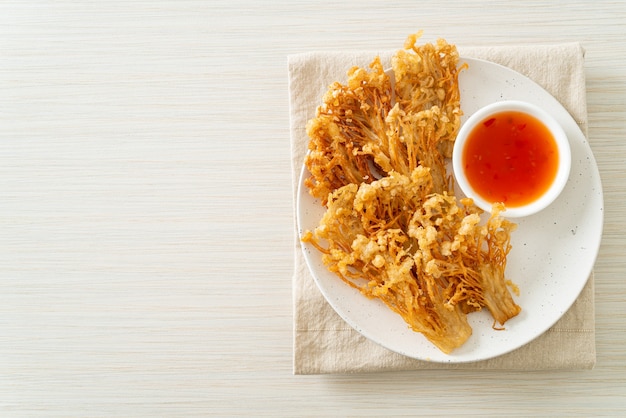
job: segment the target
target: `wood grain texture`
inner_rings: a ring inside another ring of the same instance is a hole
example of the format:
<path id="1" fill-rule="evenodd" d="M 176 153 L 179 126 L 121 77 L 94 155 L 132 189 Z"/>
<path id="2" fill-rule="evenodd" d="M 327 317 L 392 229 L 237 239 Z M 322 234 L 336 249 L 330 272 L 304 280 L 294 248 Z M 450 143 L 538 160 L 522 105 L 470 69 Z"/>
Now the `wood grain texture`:
<path id="1" fill-rule="evenodd" d="M 342 416 L 447 415 L 455 414 L 508 415 L 620 416 L 626 413 L 626 301 L 624 244 L 626 184 L 623 179 L 626 147 L 626 45 L 623 41 L 626 4 L 622 1 L 569 2 L 535 1 L 399 1 L 386 5 L 360 1 L 318 2 L 218 0 L 74 2 L 76 1 L 0 1 L 0 415 L 5 416 Z M 596 266 L 597 366 L 590 372 L 510 373 L 486 372 L 415 372 L 367 375 L 294 377 L 291 373 L 291 296 L 293 208 L 291 203 L 287 98 L 287 55 L 303 51 L 353 49 L 386 50 L 397 47 L 416 29 L 425 29 L 425 41 L 443 37 L 459 45 L 532 44 L 578 41 L 585 47 L 590 141 L 601 172 L 606 198 L 604 238 Z"/>

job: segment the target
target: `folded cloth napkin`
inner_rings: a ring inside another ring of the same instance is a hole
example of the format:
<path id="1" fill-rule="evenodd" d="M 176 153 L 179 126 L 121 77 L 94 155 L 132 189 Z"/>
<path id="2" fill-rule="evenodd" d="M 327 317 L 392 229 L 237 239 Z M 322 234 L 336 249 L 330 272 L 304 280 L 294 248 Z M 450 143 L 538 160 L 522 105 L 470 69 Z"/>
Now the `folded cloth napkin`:
<path id="1" fill-rule="evenodd" d="M 596 360 L 595 343 L 594 286 L 592 274 L 578 299 L 567 313 L 546 333 L 521 348 L 499 357 L 471 363 L 443 364 L 417 360 L 392 352 L 367 339 L 349 326 L 337 315 L 321 294 L 307 268 L 301 251 L 299 238 L 296 229 L 295 246 L 295 270 L 293 280 L 294 320 L 294 347 L 293 374 L 359 373 L 370 372 L 429 369 L 498 369 L 505 370 L 592 369 Z M 569 112 L 578 123 L 583 133 L 587 136 L 587 115 L 583 49 L 577 42 L 558 45 L 489 47 L 458 47 L 461 56 L 483 59 L 504 65 L 532 79 L 555 97 Z M 390 60 L 395 51 L 361 51 L 357 52 L 339 52 L 305 53 L 290 56 L 288 60 L 294 208 L 299 177 L 308 142 L 305 127 L 307 121 L 315 116 L 315 111 L 328 87 L 334 81 L 342 80 L 349 68 L 355 65 L 365 67 L 378 55 L 386 68 L 390 68 Z"/>

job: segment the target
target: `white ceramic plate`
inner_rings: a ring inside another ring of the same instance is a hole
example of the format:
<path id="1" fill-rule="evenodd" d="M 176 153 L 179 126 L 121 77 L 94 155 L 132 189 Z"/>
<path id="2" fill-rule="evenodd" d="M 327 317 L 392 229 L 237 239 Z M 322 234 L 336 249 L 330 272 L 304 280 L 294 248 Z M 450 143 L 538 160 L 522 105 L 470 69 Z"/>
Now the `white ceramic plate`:
<path id="1" fill-rule="evenodd" d="M 569 181 L 559 198 L 548 208 L 536 215 L 514 220 L 520 226 L 512 235 L 512 249 L 508 258 L 506 276 L 519 286 L 521 294 L 514 299 L 522 308 L 522 313 L 505 323 L 506 331 L 492 330 L 493 320 L 486 309 L 467 316 L 474 333 L 464 345 L 449 355 L 444 354 L 421 335 L 410 330 L 402 318 L 376 300 L 367 299 L 327 270 L 321 260 L 321 254 L 307 243 L 303 245 L 304 256 L 317 285 L 329 303 L 342 318 L 362 335 L 391 350 L 410 357 L 427 361 L 455 363 L 483 360 L 501 355 L 527 344 L 550 328 L 574 303 L 587 281 L 595 262 L 600 244 L 603 225 L 603 196 L 599 172 L 588 142 L 575 121 L 557 100 L 530 79 L 508 68 L 489 62 L 466 58 L 470 68 L 460 73 L 461 104 L 464 114 L 463 121 L 482 106 L 501 100 L 521 100 L 534 103 L 550 113 L 561 123 L 569 138 L 572 154 L 572 166 Z M 317 226 L 325 211 L 319 202 L 312 198 L 303 184 L 304 176 L 309 173 L 303 168 L 298 196 L 297 216 L 300 232 Z"/>

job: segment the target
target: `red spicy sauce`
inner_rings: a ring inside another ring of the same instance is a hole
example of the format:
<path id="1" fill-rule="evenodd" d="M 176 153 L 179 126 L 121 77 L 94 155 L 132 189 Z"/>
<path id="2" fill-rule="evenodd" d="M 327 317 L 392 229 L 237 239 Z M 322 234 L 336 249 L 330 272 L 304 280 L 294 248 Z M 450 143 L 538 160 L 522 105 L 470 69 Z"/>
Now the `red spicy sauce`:
<path id="1" fill-rule="evenodd" d="M 469 134 L 463 156 L 463 163 L 467 178 L 476 193 L 489 202 L 502 202 L 508 207 L 517 207 L 533 202 L 549 189 L 556 176 L 559 159 L 557 145 L 553 136 L 542 122 L 530 115 L 515 111 L 504 111 L 488 117 L 474 128 Z"/>

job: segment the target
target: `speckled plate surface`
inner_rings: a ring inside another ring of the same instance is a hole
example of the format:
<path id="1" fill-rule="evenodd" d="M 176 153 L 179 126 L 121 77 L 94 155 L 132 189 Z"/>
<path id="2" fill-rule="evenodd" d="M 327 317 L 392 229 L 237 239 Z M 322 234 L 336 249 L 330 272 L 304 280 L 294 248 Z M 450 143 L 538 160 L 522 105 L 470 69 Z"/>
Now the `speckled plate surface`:
<path id="1" fill-rule="evenodd" d="M 599 172 L 588 142 L 575 121 L 557 100 L 530 79 L 508 68 L 490 62 L 464 58 L 471 66 L 460 74 L 461 104 L 464 114 L 463 121 L 481 107 L 499 100 L 521 100 L 534 103 L 550 113 L 561 123 L 569 138 L 572 154 L 572 166 L 568 183 L 559 198 L 548 208 L 536 215 L 514 220 L 519 226 L 512 236 L 513 249 L 509 255 L 506 276 L 520 287 L 520 295 L 514 298 L 523 310 L 519 315 L 507 322 L 505 331 L 492 330 L 493 320 L 486 310 L 470 314 L 468 318 L 474 332 L 465 344 L 450 355 L 444 354 L 418 333 L 411 331 L 401 317 L 392 312 L 379 301 L 367 299 L 357 291 L 346 285 L 323 265 L 320 254 L 309 245 L 303 245 L 304 256 L 317 285 L 328 302 L 343 319 L 364 336 L 391 350 L 413 358 L 437 362 L 459 363 L 482 360 L 505 354 L 531 341 L 549 329 L 572 305 L 585 285 L 595 263 L 601 240 L 603 220 L 603 196 Z M 298 196 L 297 216 L 300 231 L 316 228 L 324 212 L 319 202 L 311 197 L 303 184 L 304 174 L 309 175 L 303 167 Z"/>

